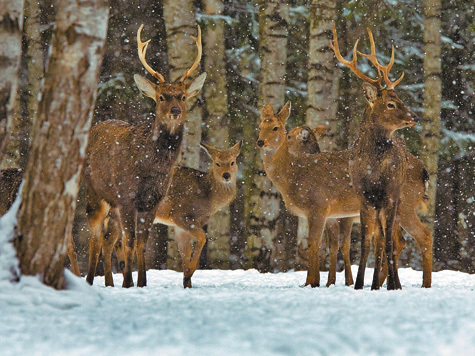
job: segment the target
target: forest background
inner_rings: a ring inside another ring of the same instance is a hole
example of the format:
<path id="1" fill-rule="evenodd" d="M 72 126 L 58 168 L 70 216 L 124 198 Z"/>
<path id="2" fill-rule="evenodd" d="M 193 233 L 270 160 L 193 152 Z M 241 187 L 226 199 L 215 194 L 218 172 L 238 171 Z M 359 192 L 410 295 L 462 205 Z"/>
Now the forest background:
<path id="1" fill-rule="evenodd" d="M 153 119 L 154 102 L 140 94 L 133 80 L 133 74 L 146 74 L 137 55 L 136 32 L 143 23 L 142 40 L 151 39 L 147 55 L 147 62 L 171 81 L 175 80 L 195 59 L 196 49 L 190 35 L 196 35 L 198 23 L 203 30 L 203 57 L 199 70 L 208 74 L 201 96 L 191 103 L 180 164 L 206 170 L 210 160 L 199 148 L 200 140 L 223 149 L 241 140 L 245 143 L 239 161 L 238 196 L 232 204 L 218 213 L 207 226 L 208 241 L 202 254 L 201 268 L 256 268 L 262 272 L 306 269 L 306 225 L 286 212 L 281 196 L 264 175 L 261 157 L 256 145 L 261 107 L 270 102 L 276 111 L 287 101 L 293 102 L 288 127 L 325 124 L 330 128 L 321 141 L 323 150 L 346 150 L 354 140 L 365 105 L 361 82 L 348 70 L 338 65 L 330 46 L 332 23 L 337 25 L 342 53 L 347 55 L 358 38 L 360 51 L 368 51 L 367 26 L 374 32 L 379 57 L 388 63 L 391 45 L 395 46 L 396 61 L 392 73 L 397 76 L 404 71 L 405 76 L 397 91 L 401 99 L 421 118 L 421 125 L 400 132 L 410 151 L 423 160 L 431 176 L 429 192 L 429 212 L 420 217 L 434 233 L 434 270 L 453 269 L 473 273 L 475 269 L 475 94 L 475 1 L 438 0 L 308 1 L 178 0 L 144 1 L 104 0 L 109 13 L 96 21 L 109 22 L 100 72 L 92 124 L 110 119 L 138 122 Z M 53 2 L 25 0 L 18 91 L 11 112 L 8 145 L 3 149 L 2 168 L 27 166 L 33 136 L 32 131 L 38 112 L 38 93 L 44 90 L 47 58 L 50 54 L 60 7 Z M 147 268 L 179 270 L 181 266 L 172 230 L 157 224 L 147 245 Z M 89 232 L 86 225 L 83 192 L 79 189 L 73 231 L 81 272 L 87 269 Z M 400 266 L 420 267 L 420 252 L 413 240 L 406 234 L 407 245 L 401 256 Z M 356 264 L 359 259 L 359 225 L 354 225 L 352 235 L 352 259 Z M 377 74 L 362 58 L 359 62 L 365 73 Z"/>

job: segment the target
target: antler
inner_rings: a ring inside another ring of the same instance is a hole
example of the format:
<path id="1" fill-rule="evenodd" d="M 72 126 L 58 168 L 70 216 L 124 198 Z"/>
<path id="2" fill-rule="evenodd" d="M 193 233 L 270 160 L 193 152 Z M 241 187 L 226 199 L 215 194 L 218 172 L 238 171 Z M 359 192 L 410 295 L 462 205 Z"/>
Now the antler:
<path id="1" fill-rule="evenodd" d="M 385 66 L 381 65 L 378 61 L 376 54 L 374 39 L 371 30 L 367 28 L 370 40 L 371 48 L 371 53 L 370 55 L 359 52 L 357 53 L 366 58 L 383 73 L 384 79 L 388 90 L 392 89 L 402 80 L 404 76 L 404 71 L 399 79 L 392 83 L 389 78 L 389 73 L 394 63 L 394 44 L 392 47 L 392 52 L 390 62 Z"/>
<path id="2" fill-rule="evenodd" d="M 198 66 L 201 59 L 202 53 L 201 32 L 200 26 L 198 24 L 198 33 L 197 37 L 191 36 L 195 41 L 197 46 L 198 52 L 197 56 L 194 63 L 193 64 L 190 69 L 188 69 L 182 77 L 181 77 L 179 81 L 182 82 L 188 77 L 192 74 L 192 73 Z"/>
<path id="3" fill-rule="evenodd" d="M 165 80 L 163 76 L 158 72 L 152 69 L 147 63 L 145 57 L 148 45 L 151 40 L 146 41 L 145 43 L 141 41 L 141 32 L 144 26 L 142 23 L 137 33 L 138 53 L 141 62 L 144 66 L 146 70 L 156 78 L 157 78 L 159 82 L 165 82 Z"/>
<path id="4" fill-rule="evenodd" d="M 369 77 L 363 74 L 357 67 L 357 53 L 359 53 L 357 50 L 357 45 L 359 40 L 357 40 L 353 49 L 353 53 L 352 60 L 350 61 L 345 60 L 341 54 L 339 48 L 336 29 L 335 25 L 333 23 L 333 43 L 330 43 L 330 46 L 333 50 L 338 60 L 343 64 L 348 67 L 360 78 L 364 81 L 381 88 L 381 84 L 382 76 L 377 65 L 378 71 L 378 79 L 376 80 Z"/>

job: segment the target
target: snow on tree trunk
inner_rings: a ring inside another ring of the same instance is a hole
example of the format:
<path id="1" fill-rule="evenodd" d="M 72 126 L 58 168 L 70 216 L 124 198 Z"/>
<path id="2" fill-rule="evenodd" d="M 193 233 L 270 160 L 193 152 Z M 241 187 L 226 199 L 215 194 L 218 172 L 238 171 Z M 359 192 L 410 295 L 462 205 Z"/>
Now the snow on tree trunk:
<path id="1" fill-rule="evenodd" d="M 227 116 L 228 108 L 226 82 L 225 53 L 225 27 L 224 20 L 216 18 L 207 20 L 203 38 L 204 44 L 204 64 L 207 74 L 207 81 L 203 89 L 206 108 L 207 143 L 219 148 L 229 148 L 234 142 L 229 142 L 229 124 Z M 209 268 L 228 269 L 230 264 L 230 207 L 224 207 L 213 216 L 208 223 L 207 234 L 208 238 L 207 247 L 207 264 Z M 215 15 L 219 16 L 223 14 L 224 6 L 222 0 L 203 0 L 204 12 L 208 15 Z"/>
<path id="2" fill-rule="evenodd" d="M 19 79 L 18 74 L 21 56 L 21 45 L 23 21 L 23 0 L 0 0 L 0 162 L 3 161 L 9 138 L 9 132 L 14 121 L 14 109 Z"/>
<path id="3" fill-rule="evenodd" d="M 280 264 L 276 257 L 285 249 L 285 244 L 283 230 L 283 214 L 281 214 L 281 197 L 278 191 L 265 174 L 261 155 L 257 153 L 254 160 L 252 189 L 248 194 L 249 224 L 246 251 L 246 256 L 248 260 L 248 267 L 256 268 L 261 271 L 271 271 Z M 286 1 L 278 1 L 260 0 L 259 5 L 259 54 L 261 62 L 260 79 L 259 112 L 265 104 L 271 104 L 276 112 L 285 104 L 285 92 L 289 9 Z M 259 124 L 261 119 L 259 115 L 256 119 L 256 128 Z"/>
<path id="4" fill-rule="evenodd" d="M 424 26 L 424 41 L 425 45 L 424 68 L 425 83 L 424 100 L 424 114 L 422 120 L 422 148 L 421 157 L 427 169 L 430 176 L 428 193 L 429 199 L 428 213 L 424 217 L 425 221 L 430 229 L 434 232 L 434 227 L 436 204 L 437 173 L 439 149 L 440 120 L 441 102 L 441 37 L 440 33 L 441 27 L 441 0 L 424 0 L 425 19 Z"/>
<path id="5" fill-rule="evenodd" d="M 163 12 L 165 23 L 167 38 L 169 69 L 170 67 L 169 80 L 172 82 L 180 78 L 193 63 L 196 57 L 197 50 L 195 42 L 190 36 L 197 36 L 197 28 L 194 5 L 192 0 L 165 0 L 163 4 Z M 196 98 L 191 98 L 188 102 L 188 111 L 185 118 L 185 128 L 180 156 L 177 162 L 181 165 L 197 169 L 200 162 L 200 149 L 199 145 L 201 138 L 201 126 L 202 110 Z M 177 247 L 173 235 L 172 228 L 170 228 L 168 250 L 169 262 L 167 262 L 167 267 L 179 270 L 181 266 L 179 262 Z M 199 73 L 199 69 L 191 75 L 189 80 L 195 78 Z"/>
<path id="6" fill-rule="evenodd" d="M 21 206 L 18 218 L 18 229 L 15 243 L 20 262 L 21 273 L 28 275 L 40 275 L 45 284 L 58 288 L 62 288 L 64 263 L 68 240 L 71 236 L 78 189 L 93 113 L 100 67 L 105 43 L 109 10 L 108 1 L 84 1 L 80 3 L 65 0 L 57 3 L 56 27 L 53 36 L 37 118 L 32 131 L 32 146 L 26 171 Z"/>

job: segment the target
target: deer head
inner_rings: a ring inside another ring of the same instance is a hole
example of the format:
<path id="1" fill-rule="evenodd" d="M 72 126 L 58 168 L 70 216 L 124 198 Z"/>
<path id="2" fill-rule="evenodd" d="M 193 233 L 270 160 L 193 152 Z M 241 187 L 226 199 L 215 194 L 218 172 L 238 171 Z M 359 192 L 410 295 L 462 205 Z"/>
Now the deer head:
<path id="1" fill-rule="evenodd" d="M 320 148 L 317 140 L 327 129 L 327 125 L 319 125 L 318 127 L 314 128 L 305 125 L 294 128 L 290 131 L 287 136 L 288 144 L 288 150 L 290 154 L 294 156 L 305 155 L 311 154 L 320 153 Z"/>
<path id="2" fill-rule="evenodd" d="M 284 142 L 286 135 L 285 123 L 290 114 L 291 108 L 291 103 L 287 102 L 278 114 L 274 115 L 273 107 L 269 104 L 265 105 L 262 111 L 262 119 L 259 127 L 260 129 L 259 137 L 257 142 L 257 146 L 265 150 L 274 150 L 280 147 L 280 145 Z"/>
<path id="3" fill-rule="evenodd" d="M 237 177 L 238 169 L 236 158 L 239 156 L 242 144 L 242 141 L 240 141 L 229 149 L 223 150 L 218 149 L 203 143 L 200 144 L 201 146 L 207 153 L 213 161 L 212 170 L 213 178 L 218 182 L 225 184 L 233 184 L 235 185 Z"/>
<path id="4" fill-rule="evenodd" d="M 143 42 L 141 40 L 141 33 L 143 26 L 142 24 L 137 32 L 138 54 L 141 62 L 147 71 L 151 74 L 159 81 L 157 85 L 138 75 L 134 75 L 134 79 L 138 87 L 143 94 L 153 99 L 156 103 L 156 119 L 163 123 L 169 128 L 172 133 L 183 124 L 186 111 L 186 103 L 188 99 L 197 95 L 200 91 L 206 78 L 206 72 L 199 75 L 195 80 L 188 82 L 184 82 L 193 72 L 198 67 L 202 54 L 201 31 L 198 25 L 198 37 L 192 37 L 195 41 L 198 49 L 198 53 L 194 63 L 176 83 L 168 83 L 160 73 L 152 69 L 147 63 L 145 57 L 150 40 Z"/>
<path id="5" fill-rule="evenodd" d="M 339 61 L 340 62 L 351 69 L 357 76 L 363 80 L 364 92 L 367 101 L 370 114 L 369 117 L 373 120 L 373 124 L 378 125 L 384 130 L 393 131 L 406 127 L 412 127 L 416 125 L 418 120 L 415 114 L 407 108 L 399 98 L 394 90 L 395 86 L 404 78 L 404 72 L 397 81 L 392 82 L 389 78 L 389 73 L 394 63 L 394 45 L 392 48 L 392 54 L 389 64 L 384 66 L 379 63 L 376 54 L 375 45 L 372 33 L 368 28 L 368 31 L 371 47 L 371 53 L 368 55 L 357 51 L 357 40 L 353 49 L 353 56 L 351 61 L 345 60 L 341 54 L 339 49 L 337 35 L 335 25 L 333 25 L 333 41 L 330 45 Z M 376 68 L 378 72 L 378 79 L 372 79 L 361 72 L 357 67 L 357 56 L 358 54 L 368 59 Z M 384 76 L 386 87 L 382 86 L 382 80 Z"/>

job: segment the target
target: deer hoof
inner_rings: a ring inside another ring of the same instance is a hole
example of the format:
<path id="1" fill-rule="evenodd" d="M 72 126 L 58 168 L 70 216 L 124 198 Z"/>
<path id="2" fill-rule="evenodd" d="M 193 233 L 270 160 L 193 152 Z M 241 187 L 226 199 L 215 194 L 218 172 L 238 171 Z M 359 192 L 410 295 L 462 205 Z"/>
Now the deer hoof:
<path id="1" fill-rule="evenodd" d="M 192 288 L 191 279 L 191 277 L 186 277 L 186 275 L 183 279 L 183 287 L 186 288 Z"/>

